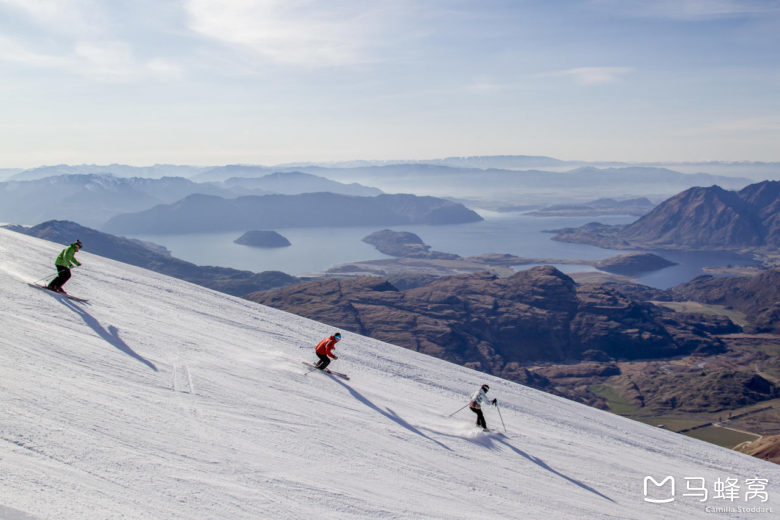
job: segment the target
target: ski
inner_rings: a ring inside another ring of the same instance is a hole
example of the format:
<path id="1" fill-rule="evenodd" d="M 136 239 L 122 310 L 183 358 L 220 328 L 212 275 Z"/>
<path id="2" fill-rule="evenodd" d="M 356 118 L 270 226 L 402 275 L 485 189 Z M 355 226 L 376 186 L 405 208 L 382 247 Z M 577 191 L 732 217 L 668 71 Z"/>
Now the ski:
<path id="1" fill-rule="evenodd" d="M 52 290 L 45 286 L 33 283 L 27 283 L 31 286 L 43 290 L 47 291 L 54 294 L 62 296 L 74 301 L 81 302 L 87 302 L 90 300 L 82 298 L 63 293 L 56 292 Z"/>
<path id="2" fill-rule="evenodd" d="M 344 373 L 333 371 L 327 368 L 321 371 L 323 372 L 340 377 L 346 380 L 350 379 L 348 375 Z M 302 361 L 303 364 L 312 368 L 316 370 L 319 370 L 311 363 L 304 361 Z"/>
<path id="3" fill-rule="evenodd" d="M 506 436 L 505 433 L 500 430 L 496 429 L 486 428 L 488 429 L 482 429 L 477 432 L 477 433 L 481 433 L 486 435 L 497 436 Z"/>

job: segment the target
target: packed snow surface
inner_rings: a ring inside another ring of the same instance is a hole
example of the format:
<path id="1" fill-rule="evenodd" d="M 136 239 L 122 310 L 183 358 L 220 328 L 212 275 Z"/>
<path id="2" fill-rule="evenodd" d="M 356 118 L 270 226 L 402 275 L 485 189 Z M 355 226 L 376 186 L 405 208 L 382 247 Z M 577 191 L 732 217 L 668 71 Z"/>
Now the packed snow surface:
<path id="1" fill-rule="evenodd" d="M 27 285 L 54 271 L 53 260 L 63 246 L 0 229 L 0 518 L 16 520 L 43 519 L 600 519 L 713 518 L 713 508 L 734 508 L 719 518 L 775 518 L 780 508 L 780 467 L 658 428 L 651 427 L 401 348 L 343 331 L 333 368 L 350 374 L 349 381 L 317 372 L 307 374 L 302 361 L 316 361 L 312 347 L 335 328 L 168 277 L 88 254 L 89 244 L 76 256 L 83 263 L 65 288 L 90 302 L 81 304 Z M 468 408 L 453 414 L 484 381 L 501 407 L 485 409 L 489 426 L 507 434 L 478 431 Z M 740 490 L 735 499 L 716 498 L 718 483 L 728 480 Z M 675 479 L 675 494 L 651 482 L 645 493 L 646 476 Z M 754 495 L 745 500 L 751 481 Z"/>

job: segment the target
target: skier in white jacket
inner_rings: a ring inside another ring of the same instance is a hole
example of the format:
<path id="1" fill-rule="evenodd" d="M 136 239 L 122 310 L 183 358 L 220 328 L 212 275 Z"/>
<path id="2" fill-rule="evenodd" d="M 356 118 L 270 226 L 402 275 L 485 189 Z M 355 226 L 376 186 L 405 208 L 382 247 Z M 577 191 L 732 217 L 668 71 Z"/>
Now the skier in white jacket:
<path id="1" fill-rule="evenodd" d="M 486 394 L 489 390 L 489 385 L 483 384 L 480 389 L 473 393 L 469 403 L 469 407 L 477 416 L 476 424 L 486 430 L 488 429 L 481 408 L 482 404 L 484 403 L 496 405 L 497 401 L 495 398 L 491 401 Z"/>

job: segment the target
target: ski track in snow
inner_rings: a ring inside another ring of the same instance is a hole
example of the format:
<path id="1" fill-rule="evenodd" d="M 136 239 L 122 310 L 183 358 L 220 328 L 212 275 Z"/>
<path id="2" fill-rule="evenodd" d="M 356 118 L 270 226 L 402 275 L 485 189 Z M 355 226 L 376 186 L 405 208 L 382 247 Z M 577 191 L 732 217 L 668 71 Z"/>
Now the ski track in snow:
<path id="1" fill-rule="evenodd" d="M 638 423 L 378 341 L 344 332 L 333 367 L 350 375 L 349 381 L 319 373 L 307 374 L 301 361 L 315 362 L 314 345 L 335 328 L 90 254 L 87 249 L 76 256 L 85 264 L 74 272 L 67 291 L 91 300 L 87 305 L 26 286 L 49 271 L 62 246 L 0 229 L 0 456 L 0 518 L 14 520 L 75 519 L 418 519 L 620 519 L 713 518 L 704 507 L 732 505 L 681 496 L 685 477 L 704 477 L 710 485 L 718 478 L 769 478 L 769 502 L 746 504 L 773 508 L 773 514 L 730 513 L 727 518 L 772 518 L 780 508 L 780 470 L 777 466 L 689 438 Z M 488 425 L 499 432 L 479 432 L 468 408 L 447 417 L 467 402 L 469 394 L 485 381 L 490 383 L 507 427 L 505 435 L 495 408 L 486 407 Z M 673 504 L 650 504 L 642 500 L 644 476 L 677 478 L 678 496 Z"/>

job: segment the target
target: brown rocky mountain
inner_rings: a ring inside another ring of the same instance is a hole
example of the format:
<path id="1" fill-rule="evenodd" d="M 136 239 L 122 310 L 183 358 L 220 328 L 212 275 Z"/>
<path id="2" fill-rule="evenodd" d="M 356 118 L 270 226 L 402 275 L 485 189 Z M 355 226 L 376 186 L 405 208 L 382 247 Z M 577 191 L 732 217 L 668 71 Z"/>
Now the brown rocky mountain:
<path id="1" fill-rule="evenodd" d="M 748 186 L 739 192 L 740 196 L 754 209 L 765 231 L 765 240 L 766 244 L 774 246 L 780 246 L 780 181 L 772 182 L 768 181 Z"/>
<path id="2" fill-rule="evenodd" d="M 631 242 L 641 242 L 653 247 L 680 246 L 691 248 L 735 246 L 735 247 L 756 246 L 763 244 L 763 232 L 760 220 L 752 209 L 737 193 L 714 186 L 707 188 L 691 188 L 669 199 L 624 229 L 620 234 L 621 238 Z"/>
<path id="3" fill-rule="evenodd" d="M 669 291 L 674 299 L 680 301 L 694 301 L 710 304 L 720 305 L 743 312 L 753 328 L 752 332 L 780 333 L 780 268 L 774 268 L 752 276 L 717 277 L 713 276 L 700 276 L 689 282 L 675 287 Z"/>
<path id="4" fill-rule="evenodd" d="M 401 291 L 382 278 L 364 277 L 313 281 L 247 295 L 251 300 L 385 341 L 517 381 L 528 382 L 528 373 L 520 364 L 530 362 L 613 358 L 622 359 L 648 358 L 723 351 L 724 346 L 715 334 L 739 330 L 729 319 L 715 316 L 694 316 L 666 311 L 649 303 L 638 301 L 610 286 L 589 284 L 577 285 L 571 278 L 549 265 L 519 272 L 507 278 L 481 273 L 438 278 L 427 285 Z"/>
<path id="5" fill-rule="evenodd" d="M 780 245 L 780 181 L 764 181 L 746 187 L 738 192 L 728 191 L 717 186 L 691 188 L 665 201 L 629 226 L 610 226 L 594 223 L 585 226 L 557 231 L 556 240 L 589 243 L 605 247 L 650 249 L 655 248 L 678 249 L 734 249 L 768 247 L 773 248 Z"/>

